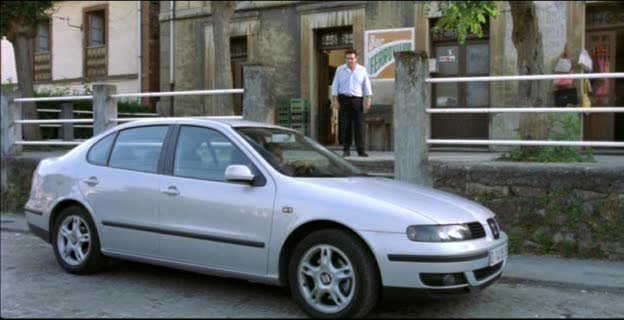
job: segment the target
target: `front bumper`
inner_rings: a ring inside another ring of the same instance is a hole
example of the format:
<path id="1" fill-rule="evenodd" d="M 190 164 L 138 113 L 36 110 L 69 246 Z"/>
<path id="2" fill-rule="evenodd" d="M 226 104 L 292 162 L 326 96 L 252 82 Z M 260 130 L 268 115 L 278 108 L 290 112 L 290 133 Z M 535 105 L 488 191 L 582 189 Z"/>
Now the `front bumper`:
<path id="1" fill-rule="evenodd" d="M 378 263 L 384 287 L 426 289 L 430 291 L 464 291 L 471 288 L 481 288 L 489 285 L 499 277 L 505 269 L 507 258 L 493 266 L 490 266 L 489 251 L 508 244 L 508 237 L 503 231 L 498 239 L 494 239 L 489 235 L 485 238 L 467 241 L 447 243 L 434 243 L 414 242 L 409 240 L 404 233 L 363 232 L 364 236 L 374 253 Z M 427 283 L 427 275 L 437 275 L 452 274 L 462 279 L 451 285 Z"/>

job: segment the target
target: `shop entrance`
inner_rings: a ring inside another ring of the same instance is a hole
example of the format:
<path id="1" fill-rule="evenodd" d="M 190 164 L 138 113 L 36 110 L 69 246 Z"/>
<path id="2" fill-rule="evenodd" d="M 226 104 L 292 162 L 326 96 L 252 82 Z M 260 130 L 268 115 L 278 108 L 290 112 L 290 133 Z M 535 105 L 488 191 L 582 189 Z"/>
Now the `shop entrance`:
<path id="1" fill-rule="evenodd" d="M 614 18 L 624 16 L 624 3 L 610 3 L 588 4 L 586 8 L 586 48 L 592 59 L 594 73 L 609 72 L 624 72 L 624 20 Z M 606 113 L 584 115 L 584 140 L 624 141 L 624 113 Z M 624 79 L 594 79 L 590 81 L 592 91 L 589 95 L 592 107 L 607 106 L 624 107 Z"/>
<path id="2" fill-rule="evenodd" d="M 467 36 L 465 43 L 458 44 L 455 31 L 445 31 L 437 33 L 431 32 L 431 38 L 432 54 L 436 61 L 438 72 L 432 77 L 456 77 L 489 76 L 490 72 L 489 67 L 490 63 L 489 48 L 489 25 L 485 24 L 484 29 L 484 38 L 479 38 L 471 34 Z M 431 104 L 433 108 L 487 108 L 490 104 L 490 88 L 488 82 L 470 82 L 468 83 L 449 83 L 432 85 Z M 485 114 L 433 114 L 431 118 L 431 136 L 435 139 L 488 139 L 489 133 L 489 116 Z M 431 20 L 431 26 L 435 25 L 435 20 Z M 483 148 L 478 145 L 470 148 Z"/>
<path id="3" fill-rule="evenodd" d="M 331 109 L 331 86 L 337 67 L 346 62 L 344 57 L 346 50 L 353 48 L 353 34 L 351 26 L 343 28 L 337 28 L 316 30 L 317 43 L 317 70 L 316 70 L 318 89 L 317 102 L 318 100 L 317 113 L 317 119 L 311 119 L 311 121 L 317 121 L 317 140 L 324 145 L 336 145 L 340 143 L 340 124 L 338 112 Z M 360 61 L 363 58 L 358 57 Z"/>

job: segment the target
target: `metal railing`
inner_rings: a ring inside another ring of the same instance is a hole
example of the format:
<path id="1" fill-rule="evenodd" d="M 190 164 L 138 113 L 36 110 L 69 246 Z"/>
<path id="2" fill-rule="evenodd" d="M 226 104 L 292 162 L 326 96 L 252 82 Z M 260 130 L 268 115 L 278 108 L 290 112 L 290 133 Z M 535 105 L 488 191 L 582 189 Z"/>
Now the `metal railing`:
<path id="1" fill-rule="evenodd" d="M 446 83 L 492 82 L 509 81 L 537 81 L 559 79 L 606 79 L 624 78 L 624 72 L 609 73 L 565 74 L 499 76 L 457 77 L 430 78 L 429 56 L 423 51 L 394 52 L 395 70 L 394 79 L 395 83 L 393 108 L 394 176 L 398 180 L 425 185 L 432 186 L 434 181 L 430 164 L 429 149 L 431 145 L 471 145 L 492 146 L 496 145 L 515 146 L 555 146 L 578 147 L 624 147 L 624 142 L 617 141 L 573 141 L 539 140 L 463 139 L 431 139 L 432 114 L 458 114 L 525 113 L 582 113 L 592 114 L 616 112 L 624 112 L 624 107 L 607 106 L 595 108 L 563 107 L 543 107 L 513 106 L 509 108 L 470 108 L 466 106 L 458 106 L 458 108 L 433 108 L 431 101 L 432 85 Z"/>
<path id="2" fill-rule="evenodd" d="M 486 113 L 624 113 L 624 107 L 592 107 L 588 108 L 570 107 L 539 107 L 533 108 L 518 107 L 514 108 L 427 108 L 426 113 L 431 114 Z M 624 142 L 602 141 L 564 141 L 542 140 L 486 140 L 464 139 L 431 139 L 429 138 L 425 140 L 429 144 L 483 145 L 504 145 L 527 146 L 567 146 L 590 147 L 624 147 Z M 473 82 L 520 81 L 550 80 L 559 79 L 605 79 L 624 78 L 624 73 L 599 73 L 577 74 L 520 75 L 514 76 L 490 76 L 466 77 L 426 78 L 425 83 L 450 83 Z"/>
<path id="3" fill-rule="evenodd" d="M 2 154 L 9 154 L 14 147 L 22 145 L 51 146 L 73 146 L 78 145 L 85 141 L 84 139 L 73 139 L 73 128 L 92 128 L 94 136 L 121 123 L 149 118 L 158 117 L 159 113 L 131 112 L 118 112 L 117 104 L 118 99 L 134 97 L 155 97 L 201 95 L 244 94 L 244 89 L 236 89 L 200 90 L 166 92 L 103 94 L 98 97 L 98 92 L 106 92 L 106 90 L 95 90 L 93 95 L 49 97 L 5 97 L 4 92 L 2 98 L 2 134 Z M 21 110 L 20 105 L 25 102 L 64 102 L 62 109 L 37 109 L 37 113 L 59 113 L 66 118 L 50 119 L 21 119 Z M 35 124 L 45 128 L 59 128 L 70 138 L 63 136 L 63 140 L 54 139 L 35 141 L 26 141 L 21 139 L 21 125 L 31 125 Z M 67 102 L 93 100 L 93 111 L 85 110 L 73 110 L 73 106 Z M 73 118 L 73 114 L 92 115 L 92 118 Z M 201 118 L 243 118 L 239 116 L 226 116 L 224 117 L 198 117 Z M 93 85 L 97 86 L 114 86 L 108 85 Z"/>

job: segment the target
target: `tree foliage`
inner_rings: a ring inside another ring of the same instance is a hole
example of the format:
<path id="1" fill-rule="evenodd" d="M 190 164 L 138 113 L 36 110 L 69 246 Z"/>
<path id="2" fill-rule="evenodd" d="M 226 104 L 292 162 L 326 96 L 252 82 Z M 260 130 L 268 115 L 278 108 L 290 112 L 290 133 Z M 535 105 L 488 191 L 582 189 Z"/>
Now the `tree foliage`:
<path id="1" fill-rule="evenodd" d="M 442 15 L 433 29 L 433 32 L 438 32 L 441 30 L 456 30 L 457 38 L 460 43 L 464 43 L 465 39 L 468 34 L 474 34 L 479 37 L 483 37 L 483 25 L 487 23 L 489 17 L 497 18 L 498 12 L 495 1 L 438 1 L 438 7 Z"/>
<path id="2" fill-rule="evenodd" d="M 1 13 L 0 18 L 0 33 L 7 36 L 8 38 L 12 38 L 11 32 L 14 32 L 14 23 L 22 25 L 29 25 L 34 26 L 37 22 L 48 18 L 51 12 L 53 5 L 53 1 L 0 1 L 0 8 Z M 33 38 L 36 35 L 32 35 Z"/>

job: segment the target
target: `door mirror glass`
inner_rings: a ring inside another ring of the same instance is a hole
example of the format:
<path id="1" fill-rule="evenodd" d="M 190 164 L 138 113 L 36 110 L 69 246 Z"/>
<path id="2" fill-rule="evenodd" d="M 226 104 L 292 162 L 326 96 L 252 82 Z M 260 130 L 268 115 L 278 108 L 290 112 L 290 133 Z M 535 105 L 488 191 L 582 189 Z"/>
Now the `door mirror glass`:
<path id="1" fill-rule="evenodd" d="M 244 165 L 230 165 L 226 168 L 225 175 L 225 180 L 227 181 L 252 183 L 255 177 L 254 175 L 248 167 Z"/>

